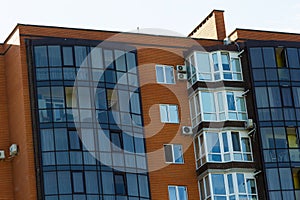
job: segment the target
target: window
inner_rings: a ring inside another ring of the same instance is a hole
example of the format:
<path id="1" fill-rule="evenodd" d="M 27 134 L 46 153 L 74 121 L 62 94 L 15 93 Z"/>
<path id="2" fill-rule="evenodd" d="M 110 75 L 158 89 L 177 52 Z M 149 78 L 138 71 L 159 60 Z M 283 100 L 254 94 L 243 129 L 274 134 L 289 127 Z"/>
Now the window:
<path id="1" fill-rule="evenodd" d="M 160 107 L 160 114 L 161 122 L 166 123 L 179 123 L 178 114 L 178 110 L 177 105 L 161 104 Z"/>
<path id="2" fill-rule="evenodd" d="M 175 83 L 174 76 L 174 70 L 173 66 L 157 65 L 156 68 L 156 78 L 158 83 L 169 84 L 173 84 Z"/>
<path id="3" fill-rule="evenodd" d="M 166 144 L 168 145 L 164 145 L 165 157 L 166 162 L 169 163 L 175 163 L 180 164 L 184 163 L 183 158 L 183 156 L 182 145 L 172 144 Z"/>
<path id="4" fill-rule="evenodd" d="M 286 55 L 285 50 L 283 47 L 279 47 L 275 48 L 276 57 L 277 65 L 278 68 L 287 67 L 286 59 Z"/>
<path id="5" fill-rule="evenodd" d="M 73 188 L 74 193 L 84 193 L 84 189 L 83 174 L 82 172 L 72 172 Z"/>
<path id="6" fill-rule="evenodd" d="M 208 92 L 202 92 L 201 95 L 201 100 L 203 113 L 203 117 L 204 119 L 209 121 L 213 121 L 217 120 L 216 109 L 214 98 L 214 93 Z"/>
<path id="7" fill-rule="evenodd" d="M 216 92 L 200 91 L 190 98 L 190 103 L 192 123 L 193 127 L 194 127 L 202 121 L 213 121 L 236 120 L 247 120 L 247 115 L 245 99 L 241 94 L 243 92 L 234 92 L 224 91 Z M 199 99 L 200 95 L 200 105 L 198 105 Z"/>
<path id="8" fill-rule="evenodd" d="M 210 198 L 211 196 L 210 187 L 209 176 L 205 176 L 203 179 L 199 180 L 198 184 L 200 191 L 200 198 L 201 200 L 212 199 Z"/>
<path id="9" fill-rule="evenodd" d="M 127 191 L 126 193 L 126 187 L 125 178 L 123 174 L 114 174 L 115 185 L 116 195 L 126 195 Z"/>
<path id="10" fill-rule="evenodd" d="M 169 198 L 169 200 L 188 200 L 187 195 L 187 190 L 185 186 L 168 186 Z"/>
<path id="11" fill-rule="evenodd" d="M 112 151 L 122 151 L 123 149 L 123 142 L 121 137 L 121 133 L 117 132 L 111 132 L 110 135 L 111 139 Z"/>
<path id="12" fill-rule="evenodd" d="M 190 105 L 190 109 L 192 122 L 192 125 L 195 126 L 200 123 L 201 117 L 200 107 L 200 103 L 199 94 L 197 94 L 199 93 L 195 94 L 195 96 L 192 96 L 189 101 Z M 298 93 L 300 94 L 300 92 Z M 300 97 L 300 95 L 298 96 Z"/>
<path id="13" fill-rule="evenodd" d="M 257 191 L 255 179 L 253 174 L 247 173 L 233 173 L 223 174 L 211 173 L 204 177 L 203 179 L 199 180 L 199 188 L 201 196 L 201 200 L 211 199 L 211 195 L 216 199 L 224 200 L 229 199 L 257 199 Z M 211 192 L 209 191 L 211 187 Z"/>
<path id="14" fill-rule="evenodd" d="M 218 132 L 206 132 L 206 131 L 201 134 L 195 138 L 194 142 L 195 148 L 195 155 L 197 168 L 198 168 L 207 162 L 229 162 L 234 161 L 249 162 L 253 161 L 251 145 L 250 139 L 247 132 L 228 131 Z"/>
<path id="15" fill-rule="evenodd" d="M 188 78 L 190 86 L 197 81 L 208 81 L 227 80 L 231 80 L 238 81 L 242 80 L 242 74 L 240 60 L 238 56 L 238 53 L 234 52 L 222 51 L 219 51 L 210 53 L 204 52 L 194 52 L 187 60 L 188 74 Z"/>

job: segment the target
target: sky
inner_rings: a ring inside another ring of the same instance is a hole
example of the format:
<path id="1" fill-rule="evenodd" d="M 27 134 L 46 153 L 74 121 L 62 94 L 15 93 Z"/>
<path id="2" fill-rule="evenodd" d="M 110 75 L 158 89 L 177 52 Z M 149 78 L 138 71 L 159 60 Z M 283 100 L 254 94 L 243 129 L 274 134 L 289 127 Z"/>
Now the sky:
<path id="1" fill-rule="evenodd" d="M 265 30 L 300 33 L 300 2 L 295 0 L 243 0 L 228 0 L 224 1 L 216 0 L 147 0 L 87 0 L 83 1 L 69 0 L 3 0 L 0 4 L 1 9 L 0 14 L 0 43 L 4 42 L 13 29 L 18 23 L 27 24 L 67 27 L 130 32 L 136 30 L 138 26 L 141 29 L 163 29 L 175 32 L 182 36 L 187 36 L 213 9 L 224 10 L 226 30 L 228 35 L 236 28 L 241 28 Z"/>

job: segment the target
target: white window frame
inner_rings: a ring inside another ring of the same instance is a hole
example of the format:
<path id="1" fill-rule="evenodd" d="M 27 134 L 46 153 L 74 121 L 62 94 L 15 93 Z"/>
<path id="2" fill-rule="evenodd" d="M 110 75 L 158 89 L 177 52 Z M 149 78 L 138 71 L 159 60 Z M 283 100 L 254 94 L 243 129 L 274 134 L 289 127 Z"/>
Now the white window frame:
<path id="1" fill-rule="evenodd" d="M 215 196 L 219 196 L 224 197 L 228 200 L 230 196 L 235 196 L 235 199 L 240 199 L 238 195 L 242 195 L 247 196 L 246 199 L 249 199 L 250 196 L 256 196 L 257 200 L 258 198 L 258 193 L 256 180 L 253 173 L 245 172 L 233 172 L 225 173 L 215 172 L 211 172 L 199 180 L 198 181 L 198 188 L 200 195 L 200 199 L 203 200 L 214 199 Z M 215 175 L 213 174 L 222 175 L 223 177 L 225 190 L 225 194 L 220 195 L 216 194 L 214 194 L 214 190 L 212 180 L 212 175 Z M 244 179 L 245 193 L 240 193 L 238 190 L 238 182 L 237 175 L 239 174 L 243 174 L 244 178 Z M 253 180 L 255 183 L 255 192 L 257 193 L 251 194 L 247 186 L 247 180 Z M 232 181 L 234 192 L 235 193 L 230 193 L 230 191 L 228 181 L 228 175 L 232 174 Z M 202 180 L 204 187 L 204 192 L 205 194 L 203 198 L 201 195 L 200 180 L 201 182 Z M 206 181 L 210 182 L 209 183 L 209 190 L 210 194 L 208 196 L 207 194 Z"/>
<path id="2" fill-rule="evenodd" d="M 203 165 L 206 163 L 217 163 L 238 162 L 253 162 L 253 152 L 251 140 L 249 136 L 248 137 L 248 132 L 244 131 L 229 130 L 223 131 L 217 130 L 215 131 L 204 131 L 202 132 L 194 138 L 194 148 L 196 165 L 196 169 L 198 169 Z M 221 156 L 221 161 L 219 161 L 209 160 L 209 154 L 210 154 L 207 143 L 207 134 L 211 134 L 212 133 L 217 133 L 220 147 L 220 153 L 214 153 L 216 154 L 220 154 Z M 234 132 L 239 134 L 239 141 L 240 151 L 234 151 L 233 148 L 232 138 L 231 135 Z M 247 138 L 249 143 L 250 151 L 251 152 L 247 152 L 243 150 L 242 143 L 242 139 L 245 139 L 243 138 Z M 224 150 L 223 133 L 226 133 L 228 145 L 228 152 L 225 152 Z M 239 158 L 234 156 L 236 155 L 240 155 L 242 159 L 237 159 Z M 250 154 L 250 158 L 249 160 L 244 157 L 245 156 L 249 156 Z M 200 140 L 202 136 L 203 140 L 202 146 Z M 225 159 L 228 157 L 229 154 L 229 159 Z M 195 151 L 199 150 L 199 152 Z M 199 155 L 199 159 L 198 157 L 197 155 Z M 198 145 L 197 147 L 195 146 Z"/>
<path id="3" fill-rule="evenodd" d="M 184 187 L 186 196 L 186 200 L 188 200 L 188 194 L 187 187 L 185 186 L 180 186 L 172 185 L 168 185 L 168 194 L 169 192 L 169 188 L 174 187 L 175 187 L 176 193 L 176 200 L 181 200 L 179 195 L 179 191 L 178 188 L 180 187 Z M 169 200 L 172 200 L 174 199 L 170 199 L 170 195 L 169 198 Z"/>
<path id="4" fill-rule="evenodd" d="M 173 66 L 165 65 L 156 65 L 155 70 L 156 68 L 156 79 L 157 83 L 164 84 L 176 84 L 175 79 L 174 67 Z M 167 82 L 166 68 L 171 68 L 172 70 L 173 78 L 172 76 L 172 81 L 171 83 Z M 160 67 L 163 69 L 163 79 L 164 79 L 161 83 L 158 79 L 157 73 L 158 74 L 157 68 Z"/>
<path id="5" fill-rule="evenodd" d="M 192 124 L 193 128 L 194 127 L 201 122 L 201 109 L 200 98 L 200 94 L 198 93 L 194 94 L 196 95 L 191 96 L 189 100 L 190 108 L 190 113 Z"/>
<path id="6" fill-rule="evenodd" d="M 242 96 L 243 91 L 227 90 L 222 90 L 208 91 L 202 90 L 194 93 L 190 98 L 190 108 L 191 110 L 194 106 L 195 110 L 193 111 L 189 111 L 191 112 L 192 126 L 194 127 L 203 121 L 246 121 L 248 117 L 247 114 L 247 106 L 245 97 Z M 202 94 L 204 93 L 211 93 L 213 97 L 214 98 L 210 101 L 213 101 L 215 108 L 215 112 L 209 112 L 209 114 L 215 114 L 216 116 L 216 120 L 207 119 L 205 116 L 204 109 L 204 104 L 202 101 Z M 229 110 L 228 107 L 227 94 L 232 92 L 234 96 L 235 110 Z M 237 101 L 241 98 L 242 98 L 244 103 L 245 111 L 239 111 Z M 196 109 L 196 102 L 195 104 L 197 93 L 199 97 L 200 107 L 200 109 Z M 231 119 L 229 113 L 235 113 L 236 115 L 236 119 L 232 118 Z M 223 107 L 224 110 L 220 110 L 220 103 L 222 103 Z M 219 95 L 221 98 L 221 102 L 219 102 Z M 193 116 L 193 113 L 195 113 L 195 116 Z M 193 103 L 195 105 L 191 105 Z"/>
<path id="7" fill-rule="evenodd" d="M 209 82 L 218 81 L 244 81 L 243 77 L 241 61 L 238 55 L 239 54 L 238 52 L 219 50 L 221 51 L 206 52 L 196 51 L 191 54 L 187 57 L 186 61 L 189 73 L 188 72 L 189 87 L 191 87 L 195 82 L 200 81 L 205 81 Z M 210 72 L 210 73 L 203 72 L 205 73 L 200 72 L 199 68 L 198 63 L 202 63 L 200 61 L 198 62 L 197 58 L 197 54 L 209 54 Z M 225 53 L 229 55 L 229 66 L 230 70 L 223 70 L 222 61 L 222 56 L 221 58 L 222 53 Z M 238 59 L 238 63 L 240 68 L 240 72 L 236 71 L 233 70 L 233 62 Z M 214 67 L 214 62 L 213 55 L 217 55 L 217 60 L 218 70 L 216 71 Z M 212 78 L 208 79 L 201 79 L 200 74 L 208 75 Z M 225 78 L 224 73 L 232 74 L 231 75 L 232 79 L 229 79 Z M 240 79 L 234 77 L 240 76 Z M 219 76 L 219 78 L 215 77 Z M 191 68 L 194 67 L 194 69 Z"/>
<path id="8" fill-rule="evenodd" d="M 183 148 L 181 144 L 164 144 L 164 147 L 167 146 L 171 146 L 172 160 L 173 161 L 169 162 L 166 160 L 166 156 L 165 157 L 165 161 L 166 163 L 179 164 L 184 164 L 184 159 L 183 154 L 184 156 L 183 152 Z M 176 162 L 175 154 L 175 150 L 174 146 L 180 146 L 181 150 L 181 156 L 182 162 Z M 165 151 L 165 147 L 164 149 L 164 151 Z M 167 154 L 166 153 L 166 152 L 163 153 Z"/>
<path id="9" fill-rule="evenodd" d="M 202 179 L 198 180 L 198 187 L 200 199 L 203 200 L 211 199 L 211 187 L 210 180 L 208 175 L 205 175 Z M 203 185 L 203 190 L 204 194 L 201 194 L 201 186 L 200 181 L 202 181 Z"/>
<path id="10" fill-rule="evenodd" d="M 172 123 L 176 124 L 179 123 L 179 115 L 178 106 L 174 104 L 160 104 L 159 106 L 160 114 L 160 118 L 162 123 Z M 170 116 L 170 108 L 171 106 L 175 106 L 176 108 L 176 113 L 177 111 L 176 115 L 177 115 L 176 121 L 171 121 Z M 162 107 L 166 107 L 166 113 L 167 117 L 166 115 L 167 120 L 162 119 L 164 118 L 162 114 Z"/>

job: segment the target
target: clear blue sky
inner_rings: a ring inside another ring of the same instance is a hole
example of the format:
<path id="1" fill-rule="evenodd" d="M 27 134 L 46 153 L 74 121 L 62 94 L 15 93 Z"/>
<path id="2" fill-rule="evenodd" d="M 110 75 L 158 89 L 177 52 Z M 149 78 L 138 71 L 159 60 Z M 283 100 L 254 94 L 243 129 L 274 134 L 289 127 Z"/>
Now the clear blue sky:
<path id="1" fill-rule="evenodd" d="M 221 1 L 213 0 L 146 0 L 87 0 L 83 1 L 69 0 L 53 0 L 49 1 L 37 0 L 1 0 L 0 23 L 0 43 L 4 41 L 17 23 L 82 28 L 87 28 L 103 30 L 126 31 L 130 31 L 136 29 L 136 27 L 145 28 L 156 28 L 165 29 L 177 32 L 185 36 L 196 26 L 214 9 L 225 10 L 225 21 L 228 34 L 236 28 L 244 28 L 268 30 L 300 33 L 300 2 L 293 0 L 254 0 L 250 1 L 232 0 Z"/>

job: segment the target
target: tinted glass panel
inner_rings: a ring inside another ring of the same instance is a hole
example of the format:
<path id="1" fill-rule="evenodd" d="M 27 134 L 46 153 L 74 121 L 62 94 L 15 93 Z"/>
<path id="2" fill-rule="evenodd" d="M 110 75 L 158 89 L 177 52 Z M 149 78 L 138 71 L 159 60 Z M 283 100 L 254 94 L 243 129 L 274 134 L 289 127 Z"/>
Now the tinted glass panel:
<path id="1" fill-rule="evenodd" d="M 274 48 L 265 47 L 264 49 L 263 47 L 263 54 L 265 66 L 267 68 L 275 68 L 276 66 L 276 62 L 275 57 Z"/>
<path id="2" fill-rule="evenodd" d="M 216 194 L 221 194 L 225 195 L 226 193 L 224 181 L 224 175 L 222 174 L 213 174 L 211 175 L 212 181 L 213 193 Z"/>
<path id="3" fill-rule="evenodd" d="M 261 48 L 251 48 L 250 51 L 251 63 L 253 68 L 262 68 L 263 66 L 263 61 Z"/>
<path id="4" fill-rule="evenodd" d="M 288 59 L 288 63 L 290 68 L 298 68 L 300 67 L 298 54 L 298 50 L 295 48 L 287 48 L 286 50 Z"/>

